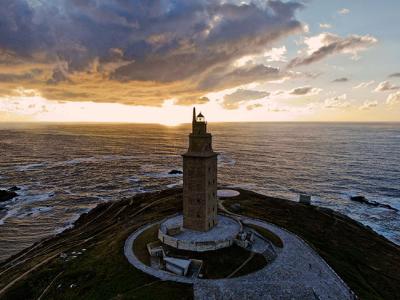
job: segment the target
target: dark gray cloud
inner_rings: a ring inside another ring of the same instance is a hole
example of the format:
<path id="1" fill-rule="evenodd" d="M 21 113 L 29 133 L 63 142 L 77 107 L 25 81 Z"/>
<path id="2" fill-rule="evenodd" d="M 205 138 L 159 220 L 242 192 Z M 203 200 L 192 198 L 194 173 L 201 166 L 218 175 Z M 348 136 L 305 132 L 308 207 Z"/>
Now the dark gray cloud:
<path id="1" fill-rule="evenodd" d="M 256 104 L 251 104 L 247 106 L 246 105 L 246 109 L 251 111 L 252 110 L 263 107 L 263 105 L 259 103 L 254 103 Z"/>
<path id="2" fill-rule="evenodd" d="M 305 95 L 316 94 L 320 92 L 321 90 L 317 88 L 314 88 L 310 86 L 303 86 L 305 87 L 300 87 L 292 89 L 289 93 L 289 94 L 298 96 Z"/>
<path id="3" fill-rule="evenodd" d="M 243 81 L 268 80 L 272 75 L 276 77 L 279 72 L 263 65 L 237 69 L 230 67 L 234 61 L 246 55 L 261 53 L 282 37 L 302 30 L 302 25 L 295 17 L 296 11 L 302 8 L 302 4 L 294 1 L 289 2 L 275 1 L 262 2 L 257 1 L 239 5 L 237 1 L 183 0 L 63 0 L 47 1 L 25 0 L 3 0 L 0 12 L 0 73 L 2 52 L 12 53 L 15 62 L 24 63 L 46 64 L 54 69 L 46 79 L 42 78 L 43 86 L 35 87 L 50 96 L 48 84 L 55 88 L 59 85 L 63 90 L 76 88 L 77 84 L 96 79 L 90 86 L 106 85 L 112 81 L 125 83 L 134 82 L 129 88 L 133 94 L 137 94 L 132 89 L 140 82 L 170 85 L 174 83 L 174 94 L 157 92 L 148 99 L 157 106 L 165 99 L 180 93 L 192 99 L 201 99 L 203 93 L 223 87 L 233 87 Z M 137 99 L 117 95 L 112 102 L 137 103 Z M 95 97 L 88 100 L 104 102 L 109 100 L 94 91 Z M 69 100 L 67 97 L 58 100 Z M 87 94 L 93 96 L 90 90 Z"/>
<path id="4" fill-rule="evenodd" d="M 346 77 L 343 77 L 335 79 L 331 82 L 343 83 L 341 82 L 347 82 L 350 80 Z"/>
<path id="5" fill-rule="evenodd" d="M 388 76 L 391 78 L 400 77 L 400 72 L 398 73 L 393 73 Z"/>
<path id="6" fill-rule="evenodd" d="M 288 66 L 290 68 L 298 66 L 307 65 L 321 60 L 328 56 L 339 53 L 348 53 L 356 56 L 359 51 L 363 50 L 372 45 L 378 41 L 373 37 L 368 35 L 363 36 L 355 35 L 351 35 L 347 37 L 343 38 L 339 36 L 329 33 L 323 33 L 318 36 L 312 38 L 318 38 L 319 41 L 323 46 L 313 51 L 309 54 L 305 56 L 293 58 L 289 63 Z"/>
<path id="7" fill-rule="evenodd" d="M 12 82 L 29 81 L 33 80 L 43 73 L 43 70 L 39 69 L 32 69 L 27 72 L 21 73 L 0 73 L 0 82 Z"/>
<path id="8" fill-rule="evenodd" d="M 204 104 L 210 101 L 209 98 L 205 97 L 184 97 L 186 98 L 181 98 L 176 101 L 175 100 L 175 104 L 182 105 L 187 105 L 200 104 Z"/>
<path id="9" fill-rule="evenodd" d="M 52 73 L 51 78 L 50 77 L 47 81 L 48 84 L 56 84 L 60 82 L 65 82 L 63 81 L 71 82 L 71 81 L 68 76 L 66 72 L 61 70 L 60 68 L 55 68 Z"/>
<path id="10" fill-rule="evenodd" d="M 235 109 L 239 108 L 240 105 L 246 103 L 246 102 L 255 100 L 263 98 L 269 96 L 270 94 L 269 92 L 252 90 L 240 89 L 239 89 L 234 92 L 230 94 L 224 96 L 222 103 L 221 103 L 224 108 L 229 109 Z M 253 107 L 252 105 L 253 108 L 259 107 L 257 106 Z"/>
<path id="11" fill-rule="evenodd" d="M 261 65 L 247 65 L 242 67 L 234 68 L 230 66 L 223 66 L 216 68 L 205 74 L 200 80 L 198 84 L 198 88 L 204 90 L 213 90 L 224 89 L 257 81 L 262 81 L 275 80 L 281 78 L 285 76 L 279 69 L 274 67 Z"/>

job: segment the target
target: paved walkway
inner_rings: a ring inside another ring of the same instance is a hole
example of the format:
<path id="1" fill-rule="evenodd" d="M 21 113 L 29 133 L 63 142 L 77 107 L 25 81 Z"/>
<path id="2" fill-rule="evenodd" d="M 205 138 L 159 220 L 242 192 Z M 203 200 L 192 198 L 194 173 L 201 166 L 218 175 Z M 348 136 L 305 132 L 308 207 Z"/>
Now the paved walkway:
<path id="1" fill-rule="evenodd" d="M 253 224 L 263 227 L 277 234 L 282 240 L 285 246 L 281 249 L 277 248 L 277 258 L 271 263 L 259 271 L 236 278 L 212 280 L 206 279 L 194 279 L 177 276 L 167 272 L 153 269 L 141 263 L 133 253 L 132 248 L 133 242 L 139 234 L 156 223 L 149 224 L 133 233 L 126 241 L 124 252 L 130 263 L 141 270 L 163 280 L 169 280 L 186 283 L 194 283 L 194 299 L 354 299 L 351 291 L 335 272 L 329 267 L 325 261 L 302 240 L 295 235 L 281 228 L 263 221 L 242 217 L 241 218 L 244 223 Z"/>

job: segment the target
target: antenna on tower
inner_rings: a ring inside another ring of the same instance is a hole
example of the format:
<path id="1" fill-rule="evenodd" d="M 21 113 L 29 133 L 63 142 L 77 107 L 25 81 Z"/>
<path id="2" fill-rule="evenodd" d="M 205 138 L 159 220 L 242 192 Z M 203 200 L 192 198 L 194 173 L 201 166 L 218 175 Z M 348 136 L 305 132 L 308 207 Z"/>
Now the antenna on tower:
<path id="1" fill-rule="evenodd" d="M 194 106 L 193 109 L 193 114 L 192 123 L 195 123 L 196 121 L 196 110 Z"/>

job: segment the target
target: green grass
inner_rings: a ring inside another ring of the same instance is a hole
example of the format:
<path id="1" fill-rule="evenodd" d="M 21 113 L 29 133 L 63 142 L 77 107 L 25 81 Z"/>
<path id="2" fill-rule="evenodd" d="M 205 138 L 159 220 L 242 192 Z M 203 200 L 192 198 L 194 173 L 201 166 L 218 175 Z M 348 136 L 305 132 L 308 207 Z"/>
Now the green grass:
<path id="1" fill-rule="evenodd" d="M 265 257 L 264 257 L 261 255 L 255 255 L 247 264 L 243 266 L 243 268 L 238 271 L 233 277 L 237 277 L 242 276 L 259 270 L 267 264 L 266 261 Z"/>
<path id="2" fill-rule="evenodd" d="M 86 252 L 71 261 L 66 262 L 60 258 L 55 259 L 36 270 L 14 285 L 0 299 L 37 299 L 59 272 L 63 272 L 50 287 L 43 299 L 193 299 L 193 286 L 171 282 L 163 282 L 140 271 L 130 265 L 123 253 L 124 243 L 129 234 L 144 224 L 164 217 L 179 210 L 179 199 L 171 191 L 165 194 L 146 195 L 149 197 L 136 197 L 129 201 L 123 201 L 113 204 L 104 205 L 79 221 L 80 225 L 45 244 L 42 248 L 32 253 L 32 257 L 24 264 L 0 277 L 0 287 L 7 283 L 7 281 L 25 272 L 27 267 L 31 266 L 50 255 L 49 249 L 60 249 L 69 254 L 74 251 L 86 248 Z M 146 202 L 165 196 L 167 201 L 154 207 L 149 208 L 142 214 L 135 216 L 136 213 Z M 95 215 L 102 216 L 90 225 L 85 226 L 89 221 L 94 219 Z M 87 238 L 93 238 L 81 246 L 73 247 Z M 123 210 L 123 214 L 117 214 Z M 105 210 L 106 214 L 101 215 Z"/>
<path id="3" fill-rule="evenodd" d="M 400 247 L 382 237 L 353 220 L 347 217 L 327 209 L 301 204 L 291 201 L 264 196 L 250 191 L 240 190 L 241 194 L 234 200 L 241 205 L 241 214 L 251 217 L 262 219 L 291 231 L 302 238 L 320 254 L 361 299 L 400 299 L 400 275 Z M 233 204 L 224 202 L 227 208 Z"/>
<path id="4" fill-rule="evenodd" d="M 246 227 L 249 227 L 255 230 L 265 238 L 270 241 L 275 246 L 281 248 L 283 247 L 283 243 L 281 239 L 276 234 L 265 228 L 252 224 L 245 224 Z"/>
<path id="5" fill-rule="evenodd" d="M 151 242 L 157 241 L 158 237 L 157 238 L 159 226 L 158 224 L 155 225 L 149 228 L 144 231 L 138 236 L 133 244 L 133 251 L 135 255 L 140 261 L 149 266 L 150 266 L 150 256 L 147 249 L 147 244 Z"/>
<path id="6" fill-rule="evenodd" d="M 178 257 L 190 257 L 190 258 L 203 260 L 202 275 L 203 273 L 204 278 L 211 279 L 216 279 L 225 278 L 234 271 L 250 256 L 251 252 L 238 246 L 234 245 L 229 247 L 212 251 L 200 252 L 196 252 L 180 250 L 169 247 L 166 247 L 167 251 L 172 255 Z M 244 275 L 261 269 L 267 265 L 266 259 L 260 254 L 255 254 L 248 264 L 253 267 L 246 269 L 248 273 L 241 272 L 232 277 Z"/>
<path id="7" fill-rule="evenodd" d="M 51 260 L 20 279 L 0 297 L 2 299 L 37 299 L 58 274 L 62 273 L 49 288 L 43 299 L 193 299 L 193 286 L 169 282 L 162 282 L 136 269 L 129 264 L 123 253 L 124 242 L 131 233 L 144 224 L 158 220 L 182 210 L 181 190 L 169 190 L 164 192 L 139 195 L 129 199 L 103 204 L 78 220 L 75 228 L 43 243 L 22 258 L 14 257 L 18 263 L 9 268 L 4 262 L 0 267 L 0 290 L 5 286 L 31 269 L 60 251 L 68 253 L 84 248 L 88 250 L 73 260 L 67 262 L 58 257 Z M 361 299 L 400 299 L 400 248 L 372 231 L 352 220 L 329 210 L 264 196 L 241 189 L 241 195 L 235 198 L 235 202 L 240 203 L 242 215 L 262 219 L 293 232 L 309 243 L 343 279 Z M 227 276 L 241 264 L 249 255 L 244 249 L 228 248 L 207 257 L 208 264 L 203 272 L 210 278 L 221 278 Z M 238 272 L 238 276 L 262 267 L 261 258 L 256 256 Z M 162 199 L 156 204 L 141 211 L 149 202 Z M 77 285 L 70 289 L 71 284 Z M 228 209 L 230 204 L 226 203 Z"/>
<path id="8" fill-rule="evenodd" d="M 202 278 L 213 279 L 225 278 L 229 275 L 245 261 L 249 257 L 251 252 L 235 245 L 230 247 L 214 251 L 198 252 L 187 251 L 173 248 L 164 244 L 164 249 L 167 251 L 168 255 L 185 258 L 199 259 L 203 261 L 202 273 L 204 277 Z M 144 231 L 138 236 L 133 245 L 133 250 L 136 257 L 146 265 L 150 265 L 150 257 L 146 245 L 151 242 L 156 241 L 159 227 L 157 224 Z M 234 277 L 235 277 L 247 274 L 263 268 L 267 263 L 264 257 L 256 253 L 246 266 L 248 265 L 252 267 L 245 268 L 245 271 L 239 272 Z"/>

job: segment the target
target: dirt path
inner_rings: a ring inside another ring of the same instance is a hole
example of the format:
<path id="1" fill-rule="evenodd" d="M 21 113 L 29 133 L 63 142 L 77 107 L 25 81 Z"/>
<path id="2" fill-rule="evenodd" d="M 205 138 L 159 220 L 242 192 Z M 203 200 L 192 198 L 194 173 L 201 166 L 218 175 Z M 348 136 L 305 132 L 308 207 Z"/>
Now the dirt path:
<path id="1" fill-rule="evenodd" d="M 232 277 L 238 272 L 253 258 L 255 254 L 256 253 L 252 252 L 251 253 L 247 259 L 236 269 L 230 274 L 225 278 L 230 278 Z"/>

